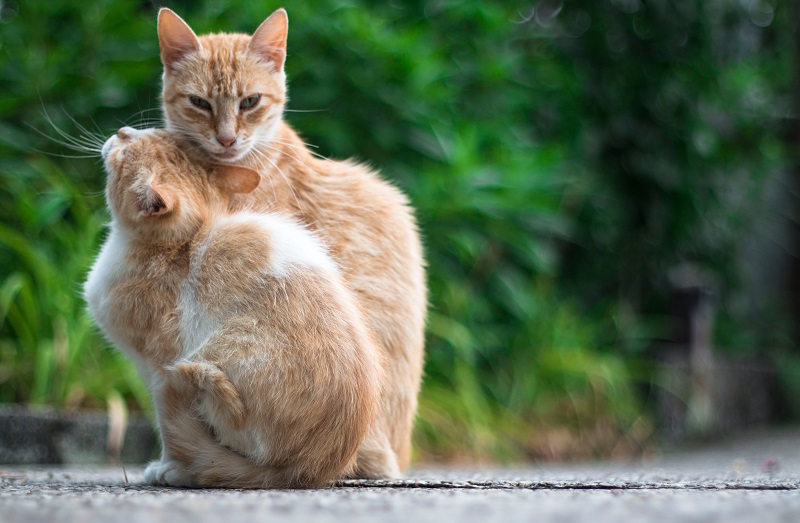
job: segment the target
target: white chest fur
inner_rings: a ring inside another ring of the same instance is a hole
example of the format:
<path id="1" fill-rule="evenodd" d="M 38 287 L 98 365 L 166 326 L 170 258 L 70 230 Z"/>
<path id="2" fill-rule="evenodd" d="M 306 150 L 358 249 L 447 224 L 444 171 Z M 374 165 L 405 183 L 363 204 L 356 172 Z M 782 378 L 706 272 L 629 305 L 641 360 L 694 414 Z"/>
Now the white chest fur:
<path id="1" fill-rule="evenodd" d="M 132 358 L 137 356 L 134 349 L 128 342 L 128 337 L 117 328 L 117 324 L 113 319 L 112 294 L 117 283 L 125 279 L 130 272 L 127 257 L 129 245 L 128 239 L 124 233 L 112 223 L 108 236 L 95 262 L 90 271 L 84 286 L 84 297 L 87 303 L 89 312 L 108 338 L 119 348 Z"/>

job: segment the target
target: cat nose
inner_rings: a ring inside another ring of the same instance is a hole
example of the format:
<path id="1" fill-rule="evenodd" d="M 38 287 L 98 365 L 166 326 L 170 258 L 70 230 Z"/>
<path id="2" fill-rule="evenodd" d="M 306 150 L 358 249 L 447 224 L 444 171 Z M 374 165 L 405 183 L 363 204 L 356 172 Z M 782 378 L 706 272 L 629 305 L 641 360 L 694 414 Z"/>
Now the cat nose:
<path id="1" fill-rule="evenodd" d="M 221 134 L 216 136 L 217 141 L 225 147 L 229 147 L 233 145 L 238 138 L 234 135 Z"/>
<path id="2" fill-rule="evenodd" d="M 118 129 L 117 135 L 120 139 L 125 140 L 129 139 L 134 136 L 136 130 L 130 127 L 126 126 Z"/>

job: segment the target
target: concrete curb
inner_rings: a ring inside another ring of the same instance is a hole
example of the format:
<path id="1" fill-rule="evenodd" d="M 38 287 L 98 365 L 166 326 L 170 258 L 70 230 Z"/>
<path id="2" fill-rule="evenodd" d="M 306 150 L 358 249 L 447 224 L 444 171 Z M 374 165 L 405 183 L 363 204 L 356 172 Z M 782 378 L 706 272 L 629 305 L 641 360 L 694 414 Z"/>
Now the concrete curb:
<path id="1" fill-rule="evenodd" d="M 149 421 L 142 416 L 131 416 L 123 426 L 124 436 L 120 455 L 116 456 L 113 450 L 109 451 L 109 435 L 112 425 L 107 414 L 101 411 L 64 412 L 49 408 L 34 408 L 12 405 L 0 405 L 0 463 L 11 464 L 102 464 L 119 459 L 126 463 L 143 463 L 158 456 L 159 447 L 158 439 Z"/>

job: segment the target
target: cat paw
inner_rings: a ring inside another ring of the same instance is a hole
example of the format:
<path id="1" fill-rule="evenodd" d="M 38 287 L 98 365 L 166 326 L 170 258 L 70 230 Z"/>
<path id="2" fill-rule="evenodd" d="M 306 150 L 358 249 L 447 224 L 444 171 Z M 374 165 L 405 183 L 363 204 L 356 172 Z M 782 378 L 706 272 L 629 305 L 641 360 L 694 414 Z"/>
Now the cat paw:
<path id="1" fill-rule="evenodd" d="M 155 461 L 150 463 L 145 470 L 144 474 L 145 482 L 150 485 L 161 486 L 184 487 L 191 487 L 195 485 L 190 475 L 186 472 L 181 464 L 172 460 L 167 461 Z"/>
<path id="2" fill-rule="evenodd" d="M 362 447 L 359 452 L 357 459 L 355 470 L 350 473 L 347 477 L 350 479 L 397 479 L 403 477 L 398 465 L 396 457 L 393 451 L 386 449 L 381 449 Z"/>

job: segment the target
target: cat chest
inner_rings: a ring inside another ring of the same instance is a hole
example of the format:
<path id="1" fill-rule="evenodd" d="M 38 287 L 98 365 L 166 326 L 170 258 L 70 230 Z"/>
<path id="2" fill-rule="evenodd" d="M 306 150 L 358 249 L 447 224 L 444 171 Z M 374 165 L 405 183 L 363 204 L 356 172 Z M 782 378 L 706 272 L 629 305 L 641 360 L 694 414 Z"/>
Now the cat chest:
<path id="1" fill-rule="evenodd" d="M 107 336 L 119 348 L 140 360 L 157 365 L 173 360 L 177 354 L 177 330 L 176 326 L 177 290 L 181 277 L 180 267 L 169 264 L 136 264 L 128 249 L 118 244 L 112 234 L 94 265 L 85 286 L 85 296 L 92 316 Z"/>

